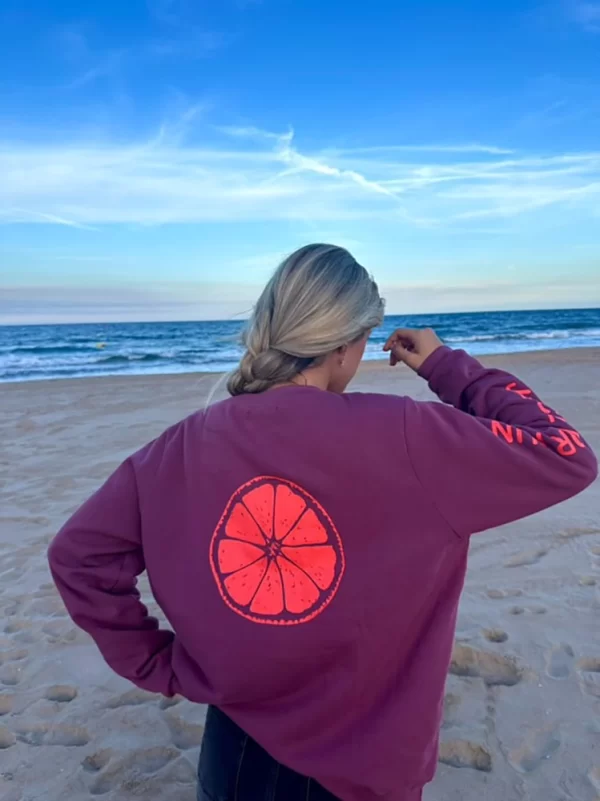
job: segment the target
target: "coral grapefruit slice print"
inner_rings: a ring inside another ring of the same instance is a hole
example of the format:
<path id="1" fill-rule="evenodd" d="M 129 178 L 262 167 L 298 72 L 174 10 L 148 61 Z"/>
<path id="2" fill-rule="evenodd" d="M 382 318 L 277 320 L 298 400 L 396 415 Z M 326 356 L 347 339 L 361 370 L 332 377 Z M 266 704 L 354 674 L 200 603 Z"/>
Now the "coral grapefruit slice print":
<path id="1" fill-rule="evenodd" d="M 311 621 L 326 608 L 337 592 L 345 567 L 342 543 L 335 526 L 325 511 L 311 495 L 302 488 L 282 479 L 260 477 L 244 485 L 232 496 L 211 540 L 210 553 L 211 568 L 222 598 L 233 611 L 253 622 L 274 625 L 291 625 Z"/>

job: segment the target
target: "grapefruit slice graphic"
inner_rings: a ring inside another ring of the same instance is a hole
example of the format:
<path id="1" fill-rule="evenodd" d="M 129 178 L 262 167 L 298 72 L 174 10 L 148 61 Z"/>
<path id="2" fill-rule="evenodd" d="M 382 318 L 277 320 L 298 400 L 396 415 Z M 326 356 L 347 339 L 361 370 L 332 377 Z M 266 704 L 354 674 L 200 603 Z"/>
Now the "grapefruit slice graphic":
<path id="1" fill-rule="evenodd" d="M 213 574 L 222 599 L 234 612 L 255 623 L 278 625 L 293 625 L 310 621 L 323 612 L 337 593 L 345 568 L 344 554 L 341 539 L 330 517 L 314 498 L 302 488 L 284 479 L 260 477 L 242 486 L 232 496 L 211 540 L 210 561 Z"/>

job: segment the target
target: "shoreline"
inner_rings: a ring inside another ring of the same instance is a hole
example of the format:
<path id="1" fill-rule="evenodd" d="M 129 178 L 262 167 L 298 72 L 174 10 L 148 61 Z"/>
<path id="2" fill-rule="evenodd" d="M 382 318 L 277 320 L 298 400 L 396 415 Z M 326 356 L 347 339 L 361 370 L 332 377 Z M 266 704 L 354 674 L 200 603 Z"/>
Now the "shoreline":
<path id="1" fill-rule="evenodd" d="M 183 381 L 212 379 L 216 382 L 222 377 L 228 375 L 227 371 L 191 371 L 187 372 L 158 373 L 134 373 L 126 374 L 110 373 L 105 375 L 37 378 L 22 380 L 0 381 L 1 390 L 12 389 L 32 388 L 38 385 L 64 387 L 107 380 L 116 381 Z M 546 349 L 475 355 L 477 359 L 483 363 L 492 366 L 497 362 L 507 361 L 526 364 L 534 360 L 540 360 L 546 362 L 561 361 L 570 356 L 580 363 L 587 361 L 593 362 L 600 361 L 600 346 L 583 346 L 582 347 Z M 359 372 L 358 379 L 368 373 L 378 372 L 388 367 L 386 358 L 363 360 Z"/>

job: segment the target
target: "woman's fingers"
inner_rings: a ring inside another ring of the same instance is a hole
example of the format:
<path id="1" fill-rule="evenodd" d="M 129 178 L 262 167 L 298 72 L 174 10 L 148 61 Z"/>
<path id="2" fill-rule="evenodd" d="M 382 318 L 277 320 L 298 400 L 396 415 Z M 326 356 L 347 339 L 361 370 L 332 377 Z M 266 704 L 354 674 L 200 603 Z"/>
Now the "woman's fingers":
<path id="1" fill-rule="evenodd" d="M 412 351 L 398 343 L 395 343 L 391 352 L 394 358 L 394 366 L 399 363 L 405 364 L 411 367 L 413 366 L 413 361 L 419 357 Z"/>
<path id="2" fill-rule="evenodd" d="M 414 348 L 416 339 L 417 331 L 410 329 L 397 329 L 387 340 L 384 346 L 384 351 L 390 351 L 394 346 L 399 344 L 407 349 Z"/>
<path id="3" fill-rule="evenodd" d="M 383 350 L 390 353 L 390 364 L 394 366 L 401 362 L 418 371 L 423 362 L 436 350 L 443 344 L 432 329 L 398 329 L 386 340 Z"/>

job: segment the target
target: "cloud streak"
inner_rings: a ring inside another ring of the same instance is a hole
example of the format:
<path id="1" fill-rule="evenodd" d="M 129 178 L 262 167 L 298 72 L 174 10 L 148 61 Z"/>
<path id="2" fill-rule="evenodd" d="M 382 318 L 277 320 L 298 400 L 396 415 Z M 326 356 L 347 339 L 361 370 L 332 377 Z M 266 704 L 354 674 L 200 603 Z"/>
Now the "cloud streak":
<path id="1" fill-rule="evenodd" d="M 125 50 L 120 50 L 107 53 L 103 56 L 91 67 L 83 71 L 67 84 L 64 88 L 70 90 L 80 89 L 102 78 L 108 78 L 112 76 L 117 72 L 125 54 Z"/>
<path id="2" fill-rule="evenodd" d="M 155 283 L 146 287 L 124 283 L 114 287 L 105 284 L 25 286 L 3 286 L 0 298 L 0 318 L 3 324 L 57 323 L 86 321 L 93 322 L 162 320 L 167 321 L 198 319 L 230 319 L 246 317 L 262 286 L 251 281 L 243 284 L 186 282 L 180 283 Z M 451 285 L 430 281 L 407 282 L 399 286 L 392 284 L 381 286 L 390 310 L 395 312 L 428 313 L 492 309 L 558 308 L 565 305 L 586 306 L 597 293 L 596 283 L 590 280 L 578 280 L 574 277 L 559 276 L 545 281 L 543 297 L 540 297 L 540 284 L 511 280 L 490 280 L 467 283 L 459 281 Z"/>
<path id="3" fill-rule="evenodd" d="M 463 153 L 498 155 L 506 155 L 514 153 L 512 149 L 476 143 L 456 144 L 434 144 L 406 144 L 396 145 L 346 148 L 330 151 L 342 155 L 386 153 L 402 152 L 409 153 L 413 152 L 452 153 Z"/>
<path id="4" fill-rule="evenodd" d="M 585 30 L 590 33 L 600 34 L 600 2 L 597 0 L 571 0 L 568 4 L 571 18 Z"/>
<path id="5" fill-rule="evenodd" d="M 0 223 L 34 222 L 84 228 L 112 224 L 157 225 L 211 221 L 298 220 L 311 223 L 345 220 L 388 220 L 404 226 L 453 226 L 475 219 L 503 219 L 543 213 L 558 206 L 566 217 L 600 212 L 600 151 L 541 154 L 516 152 L 508 148 L 485 144 L 385 145 L 372 144 L 361 148 L 306 150 L 291 130 L 283 134 L 254 128 L 214 128 L 203 122 L 203 105 L 190 107 L 177 121 L 165 123 L 147 139 L 128 143 L 79 141 L 63 144 L 16 142 L 0 142 Z"/>
<path id="6" fill-rule="evenodd" d="M 91 226 L 81 223 L 75 220 L 65 218 L 61 216 L 36 210 L 30 210 L 16 207 L 0 209 L 0 220 L 22 223 L 36 222 L 47 223 L 86 230 L 97 230 Z"/>

